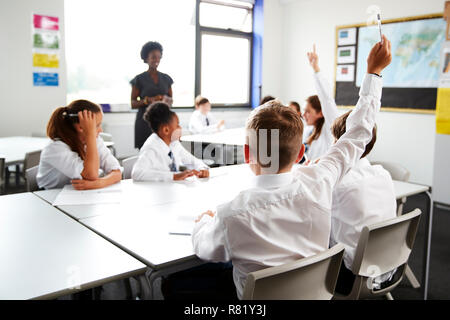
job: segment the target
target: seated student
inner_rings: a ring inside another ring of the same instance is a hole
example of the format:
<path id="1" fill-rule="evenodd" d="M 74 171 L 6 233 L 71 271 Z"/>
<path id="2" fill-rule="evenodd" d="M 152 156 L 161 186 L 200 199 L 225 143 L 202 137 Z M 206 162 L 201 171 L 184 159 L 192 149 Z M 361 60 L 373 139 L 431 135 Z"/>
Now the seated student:
<path id="1" fill-rule="evenodd" d="M 144 120 L 148 122 L 153 132 L 140 150 L 139 157 L 134 166 L 132 172 L 132 178 L 136 181 L 162 181 L 183 180 L 194 175 L 200 178 L 205 178 L 209 177 L 209 167 L 200 160 L 196 158 L 183 147 L 178 139 L 181 137 L 181 128 L 179 124 L 179 119 L 175 112 L 171 111 L 169 106 L 165 103 L 161 102 L 156 102 L 148 107 L 144 115 Z M 194 169 L 178 172 L 182 166 Z"/>
<path id="2" fill-rule="evenodd" d="M 377 130 L 375 125 L 372 131 L 372 139 L 366 146 L 361 158 L 356 164 L 337 184 L 333 192 L 330 246 L 340 243 L 344 244 L 345 248 L 343 263 L 340 270 L 336 291 L 343 294 L 349 294 L 353 284 L 354 276 L 351 270 L 361 232 L 364 226 L 391 219 L 396 217 L 396 198 L 391 176 L 381 165 L 371 165 L 365 157 L 370 153 L 376 141 Z M 336 140 L 340 139 L 346 131 L 346 122 L 351 110 L 334 120 L 331 130 Z M 382 282 L 390 279 L 394 272 L 392 271 L 374 279 L 374 286 L 380 286 Z"/>
<path id="3" fill-rule="evenodd" d="M 313 126 L 312 130 L 305 132 L 306 133 L 304 142 L 308 145 L 307 155 L 312 161 L 316 160 L 326 153 L 333 143 L 333 138 L 330 129 L 331 125 L 338 115 L 337 107 L 334 100 L 331 96 L 331 90 L 320 71 L 318 64 L 318 56 L 314 45 L 313 52 L 308 52 L 308 56 L 309 62 L 314 71 L 314 78 L 316 89 L 318 94 L 307 98 L 307 103 L 303 115 L 308 126 Z"/>
<path id="4" fill-rule="evenodd" d="M 303 129 L 299 115 L 275 101 L 258 108 L 251 113 L 247 122 L 247 143 L 245 147 L 245 159 L 256 176 L 254 182 L 255 187 L 241 192 L 234 200 L 218 206 L 216 213 L 208 211 L 199 216 L 192 235 L 194 251 L 198 257 L 204 260 L 216 262 L 232 261 L 234 282 L 236 286 L 238 297 L 242 299 L 247 273 L 266 268 L 279 265 L 316 254 L 328 249 L 331 224 L 331 214 L 332 192 L 335 185 L 353 165 L 357 163 L 370 139 L 377 112 L 380 107 L 382 80 L 378 74 L 391 62 L 390 43 L 384 36 L 383 44 L 377 43 L 369 54 L 367 72 L 360 91 L 360 98 L 354 111 L 347 120 L 347 131 L 326 154 L 322 156 L 318 164 L 311 166 L 300 166 L 291 171 L 293 164 L 301 159 L 304 149 L 301 140 Z M 272 165 L 278 158 L 273 156 L 271 164 L 259 162 L 267 156 L 258 148 L 264 149 L 264 143 L 255 143 L 254 131 L 265 130 L 279 130 L 279 140 L 270 143 L 270 153 L 278 154 L 279 165 Z"/>
<path id="5" fill-rule="evenodd" d="M 37 183 L 40 188 L 50 189 L 55 188 L 61 188 L 65 185 L 71 183 L 77 190 L 93 189 L 105 187 L 120 181 L 122 168 L 117 160 L 105 145 L 99 134 L 102 130 L 101 125 L 103 114 L 100 106 L 87 100 L 77 100 L 64 107 L 57 108 L 53 113 L 47 125 L 47 136 L 53 140 L 42 150 L 37 177 Z M 106 175 L 101 177 L 99 169 Z"/>
<path id="6" fill-rule="evenodd" d="M 300 104 L 295 101 L 291 101 L 288 106 L 289 107 L 295 112 L 297 112 L 302 119 Z"/>
<path id="7" fill-rule="evenodd" d="M 195 100 L 195 110 L 190 119 L 189 126 L 189 131 L 194 134 L 203 133 L 211 133 L 219 131 L 225 128 L 224 127 L 225 121 L 223 120 L 217 121 L 215 117 L 211 113 L 211 105 L 208 99 L 201 96 L 197 96 Z"/>

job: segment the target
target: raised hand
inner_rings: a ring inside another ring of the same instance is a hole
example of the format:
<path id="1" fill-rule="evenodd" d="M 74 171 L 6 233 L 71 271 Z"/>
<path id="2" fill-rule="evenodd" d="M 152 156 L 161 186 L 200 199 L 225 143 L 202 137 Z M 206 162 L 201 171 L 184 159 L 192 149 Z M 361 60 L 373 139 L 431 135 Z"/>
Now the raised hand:
<path id="1" fill-rule="evenodd" d="M 318 65 L 318 55 L 316 52 L 316 47 L 314 43 L 313 47 L 313 51 L 312 52 L 308 52 L 307 54 L 309 62 L 313 69 L 316 73 L 320 71 L 320 69 Z"/>
<path id="2" fill-rule="evenodd" d="M 383 35 L 383 43 L 380 42 L 376 43 L 369 54 L 367 61 L 367 73 L 372 73 L 380 75 L 383 69 L 387 67 L 391 62 L 392 58 L 391 51 L 391 42 L 387 39 L 385 35 Z"/>

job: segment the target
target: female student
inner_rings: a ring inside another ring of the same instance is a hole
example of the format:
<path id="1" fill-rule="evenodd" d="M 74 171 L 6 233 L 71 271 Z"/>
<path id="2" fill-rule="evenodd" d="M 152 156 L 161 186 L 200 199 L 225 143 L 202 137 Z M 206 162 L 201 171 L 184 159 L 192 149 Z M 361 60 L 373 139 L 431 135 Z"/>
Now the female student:
<path id="1" fill-rule="evenodd" d="M 105 145 L 99 134 L 102 130 L 101 125 L 103 115 L 100 106 L 87 100 L 76 100 L 67 106 L 58 108 L 53 112 L 47 126 L 47 136 L 53 140 L 42 150 L 37 177 L 38 186 L 45 189 L 60 188 L 71 183 L 76 190 L 95 189 L 105 187 L 120 181 L 122 168 L 117 160 Z M 106 175 L 100 178 L 99 169 Z"/>
<path id="2" fill-rule="evenodd" d="M 338 117 L 338 113 L 336 104 L 330 93 L 331 91 L 321 73 L 318 64 L 318 56 L 314 45 L 313 52 L 308 52 L 308 59 L 314 71 L 315 84 L 318 95 L 311 96 L 305 101 L 307 101 L 303 115 L 308 126 L 313 126 L 312 132 L 305 132 L 305 142 L 308 147 L 306 153 L 309 159 L 316 160 L 326 153 L 334 141 L 330 128 L 334 120 Z"/>

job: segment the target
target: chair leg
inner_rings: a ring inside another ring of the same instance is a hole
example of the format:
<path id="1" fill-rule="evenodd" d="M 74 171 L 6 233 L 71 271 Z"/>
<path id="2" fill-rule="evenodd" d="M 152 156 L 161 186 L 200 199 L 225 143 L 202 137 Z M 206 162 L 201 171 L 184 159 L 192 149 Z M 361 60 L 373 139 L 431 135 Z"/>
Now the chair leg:
<path id="1" fill-rule="evenodd" d="M 386 295 L 387 300 L 394 300 L 393 295 L 392 297 L 391 293 L 388 292 Z"/>
<path id="2" fill-rule="evenodd" d="M 406 265 L 406 268 L 405 273 L 406 277 L 411 284 L 414 289 L 416 289 L 420 288 L 420 284 L 412 271 L 409 266 L 410 265 Z"/>

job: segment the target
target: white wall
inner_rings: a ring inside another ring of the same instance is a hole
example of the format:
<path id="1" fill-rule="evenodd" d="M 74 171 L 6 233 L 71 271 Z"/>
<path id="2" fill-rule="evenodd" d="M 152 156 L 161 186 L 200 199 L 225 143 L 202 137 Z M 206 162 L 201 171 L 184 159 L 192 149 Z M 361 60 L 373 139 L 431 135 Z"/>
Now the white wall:
<path id="1" fill-rule="evenodd" d="M 281 19 L 279 10 L 274 10 L 273 14 L 265 9 L 265 19 L 281 22 L 272 31 L 281 33 L 276 43 L 282 45 L 276 60 L 281 64 L 281 75 L 276 75 L 280 81 L 279 88 L 270 83 L 270 87 L 280 91 L 279 97 L 284 101 L 297 100 L 302 106 L 307 96 L 315 94 L 314 85 L 312 81 L 312 71 L 308 63 L 306 56 L 307 51 L 311 50 L 313 43 L 316 43 L 321 68 L 330 83 L 334 78 L 335 40 L 336 26 L 365 22 L 368 16 L 366 9 L 371 5 L 378 5 L 381 9 L 383 19 L 389 19 L 442 12 L 445 0 L 377 0 L 342 0 L 338 1 L 322 0 L 295 0 L 287 1 L 265 0 L 273 6 L 281 5 Z M 431 185 L 432 183 L 435 130 L 435 115 L 427 115 L 385 112 L 381 112 L 378 117 L 377 122 L 380 129 L 377 143 L 371 155 L 371 159 L 375 160 L 392 161 L 400 163 L 407 167 L 411 172 L 411 181 Z M 274 63 L 270 65 L 266 62 L 263 66 L 264 81 L 271 77 L 265 71 L 275 74 L 275 69 L 280 66 Z M 275 53 L 271 51 L 270 56 L 275 58 Z"/>
<path id="2" fill-rule="evenodd" d="M 1 72 L 0 83 L 0 136 L 21 135 L 29 135 L 33 132 L 45 132 L 46 125 L 51 113 L 55 108 L 66 104 L 66 76 L 64 42 L 64 0 L 21 0 L 7 1 L 1 0 L 0 5 L 0 41 L 1 45 L 0 56 L 0 68 Z M 33 13 L 55 16 L 59 17 L 60 23 L 61 40 L 59 77 L 60 87 L 34 87 L 32 75 L 32 48 L 31 21 Z"/>

